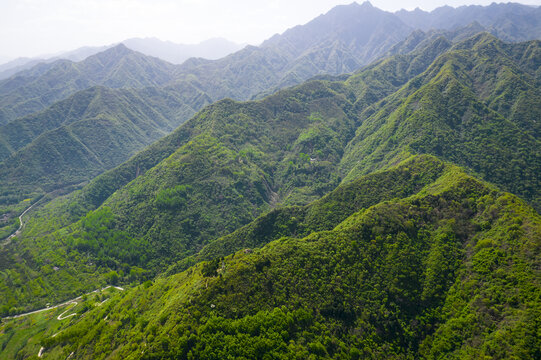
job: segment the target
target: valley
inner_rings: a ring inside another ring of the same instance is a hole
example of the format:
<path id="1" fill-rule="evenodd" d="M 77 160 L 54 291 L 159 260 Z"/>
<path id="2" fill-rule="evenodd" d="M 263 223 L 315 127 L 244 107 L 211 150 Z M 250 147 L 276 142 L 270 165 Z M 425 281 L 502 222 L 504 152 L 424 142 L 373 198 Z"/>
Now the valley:
<path id="1" fill-rule="evenodd" d="M 539 7 L 511 4 L 389 12 L 367 3 L 338 6 L 311 21 L 215 60 L 191 58 L 178 65 L 134 51 L 120 44 L 79 61 L 59 60 L 34 66 L 0 82 L 0 236 L 0 357 L 8 359 L 417 359 L 534 359 L 540 357 L 541 261 L 541 14 Z"/>

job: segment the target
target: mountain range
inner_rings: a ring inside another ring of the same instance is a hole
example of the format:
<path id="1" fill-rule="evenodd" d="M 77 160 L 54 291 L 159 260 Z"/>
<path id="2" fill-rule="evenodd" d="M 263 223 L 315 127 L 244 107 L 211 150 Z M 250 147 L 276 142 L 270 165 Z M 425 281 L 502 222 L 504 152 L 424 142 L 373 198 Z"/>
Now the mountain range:
<path id="1" fill-rule="evenodd" d="M 9 183 L 16 183 L 30 190 L 10 190 L 3 196 L 17 202 L 28 198 L 30 193 L 38 193 L 89 179 L 100 172 L 116 166 L 140 149 L 157 139 L 154 134 L 128 135 L 140 139 L 129 143 L 109 131 L 109 127 L 94 127 L 91 122 L 82 123 L 90 126 L 79 127 L 78 134 L 87 134 L 92 131 L 104 132 L 95 139 L 111 139 L 119 145 L 109 149 L 110 159 L 103 159 L 100 151 L 83 142 L 73 140 L 72 134 L 64 129 L 65 123 L 57 120 L 55 128 L 46 128 L 55 139 L 47 142 L 43 129 L 31 130 L 32 136 L 27 136 L 28 131 L 21 130 L 31 122 L 47 121 L 40 119 L 67 107 L 61 106 L 52 111 L 45 108 L 91 86 L 105 86 L 111 88 L 142 88 L 152 86 L 168 93 L 167 109 L 159 110 L 174 114 L 169 127 L 159 129 L 166 132 L 188 119 L 204 106 L 226 97 L 241 100 L 262 97 L 288 85 L 293 85 L 319 74 L 340 74 L 353 71 L 378 57 L 411 52 L 418 46 L 424 46 L 438 36 L 444 36 L 451 41 L 458 41 L 485 29 L 478 23 L 459 29 L 444 31 L 414 32 L 395 15 L 375 8 L 368 3 L 340 6 L 304 25 L 293 28 L 264 42 L 260 47 L 248 47 L 222 59 L 216 60 L 190 59 L 179 67 L 132 51 L 121 45 L 92 56 L 81 62 L 75 63 L 64 60 L 34 67 L 0 83 L 0 122 L 6 124 L 0 128 L 0 162 L 0 172 L 6 189 L 14 189 Z M 527 7 L 510 4 L 477 9 L 475 19 L 490 18 L 492 13 L 514 12 Z M 47 173 L 57 173 L 51 178 L 45 180 L 38 169 L 44 166 L 25 167 L 25 159 L 42 153 L 40 163 L 47 163 Z M 73 176 L 64 173 L 75 161 L 81 175 Z M 47 155 L 57 153 L 85 154 L 80 157 L 67 158 Z M 61 120 L 70 114 L 57 114 Z M 40 135 L 39 143 L 31 144 Z M 27 119 L 31 113 L 35 120 Z M 139 119 L 127 119 L 135 123 Z M 87 98 L 83 93 L 79 98 Z"/>
<path id="2" fill-rule="evenodd" d="M 191 59 L 178 66 L 117 46 L 77 63 L 64 61 L 35 68 L 0 83 L 5 120 L 0 130 L 0 179 L 5 233 L 20 223 L 15 218 L 33 203 L 19 234 L 0 245 L 0 313 L 7 317 L 77 297 L 70 320 L 62 320 L 68 310 L 60 308 L 18 318 L 3 318 L 0 327 L 0 355 L 7 358 L 87 358 L 204 359 L 239 358 L 424 358 L 535 358 L 539 356 L 541 193 L 540 83 L 541 43 L 537 34 L 538 8 L 509 4 L 391 13 L 356 3 L 337 7 L 314 20 L 218 60 Z M 108 284 L 118 288 L 99 290 Z"/>
<path id="3" fill-rule="evenodd" d="M 454 29 L 465 26 L 473 22 L 478 23 L 494 35 L 506 41 L 521 41 L 539 39 L 541 33 L 540 8 L 533 6 L 526 6 L 515 3 L 501 4 L 493 3 L 488 6 L 469 5 L 456 8 L 445 6 L 436 9 L 430 12 L 423 11 L 418 8 L 413 11 L 408 11 L 402 10 L 395 13 L 404 23 L 413 28 L 422 30 L 439 29 Z"/>
<path id="4" fill-rule="evenodd" d="M 532 184 L 534 204 L 538 196 L 539 138 L 534 136 L 529 125 L 513 122 L 511 113 L 504 116 L 490 107 L 499 107 L 489 100 L 508 86 L 502 74 L 512 72 L 527 82 L 532 80 L 537 60 L 524 55 L 539 54 L 539 41 L 508 45 L 485 33 L 454 45 L 441 37 L 423 50 L 382 60 L 343 81 L 315 80 L 258 101 L 243 103 L 225 100 L 213 104 L 171 134 L 119 167 L 99 177 L 67 199 L 57 199 L 37 213 L 27 228 L 27 235 L 9 247 L 1 263 L 12 265 L 25 250 L 26 265 L 10 275 L 14 284 L 26 284 L 19 293 L 10 292 L 9 283 L 4 283 L 3 297 L 13 304 L 23 304 L 32 290 L 32 304 L 41 297 L 49 299 L 60 282 L 70 281 L 70 289 L 94 288 L 113 270 L 126 280 L 144 274 L 194 272 L 189 266 L 286 237 L 320 239 L 316 233 L 333 229 L 337 224 L 348 235 L 350 226 L 362 228 L 370 205 L 414 207 L 410 225 L 396 215 L 402 210 L 381 210 L 391 223 L 374 226 L 365 236 L 367 240 L 381 233 L 390 243 L 422 238 L 443 241 L 445 251 L 457 251 L 452 273 L 438 274 L 444 294 L 458 290 L 451 286 L 456 276 L 477 277 L 484 272 L 463 273 L 464 259 L 459 255 L 468 242 L 497 238 L 505 249 L 508 219 L 489 218 L 487 200 L 496 213 L 521 211 L 529 214 L 516 238 L 526 242 L 537 238 L 527 231 L 539 232 L 539 215 L 521 201 L 502 192 L 433 157 L 415 157 L 415 154 L 430 154 L 466 167 L 472 173 L 511 190 L 518 179 L 498 178 L 498 174 L 513 174 L 515 163 L 527 170 L 515 174 L 522 184 Z M 399 354 L 440 351 L 425 337 L 437 328 L 415 329 L 411 339 L 397 330 L 375 330 L 372 354 L 391 357 L 390 343 Z M 321 322 L 339 320 L 342 328 L 356 327 L 355 315 L 329 298 L 329 308 L 321 307 Z M 96 348 L 97 334 L 82 341 L 75 326 L 59 338 L 45 341 L 46 347 L 88 346 Z M 277 256 L 293 261 L 288 241 L 277 250 L 272 247 L 252 257 L 263 268 L 284 263 Z M 237 268 L 236 264 L 209 262 L 199 276 L 214 278 L 208 266 Z M 433 285 L 423 290 L 409 280 L 394 290 L 404 295 L 405 285 L 417 289 L 420 299 Z M 447 295 L 431 293 L 434 310 L 446 305 Z M 351 199 L 368 191 L 355 188 L 369 183 L 377 193 L 355 201 Z M 532 279 L 535 258 L 525 256 L 526 278 Z M 36 272 L 36 264 L 52 264 L 59 269 L 51 273 Z M 336 235 L 332 232 L 316 242 L 327 249 Z M 501 97 L 514 105 L 522 99 L 517 93 Z M 529 312 L 526 298 L 519 298 L 517 310 Z M 337 186 L 336 192 L 305 208 L 297 207 L 315 201 Z M 400 321 L 413 321 L 425 313 L 412 313 Z M 520 143 L 524 150 L 508 152 L 510 144 Z M 289 205 L 256 219 L 278 204 Z M 429 281 L 425 272 L 415 275 L 416 281 Z M 439 228 L 454 218 L 460 225 Z M 395 299 L 391 304 L 411 310 L 409 301 L 399 306 Z M 177 355 L 164 350 L 150 349 L 158 354 Z M 239 304 L 242 313 L 253 314 L 245 305 Z M 387 202 L 399 196 L 406 204 Z M 230 281 L 242 283 L 235 271 Z M 418 65 L 403 73 L 404 64 Z M 507 319 L 490 324 L 503 327 Z M 456 239 L 454 246 L 441 239 Z M 488 288 L 495 286 L 488 280 L 482 283 Z M 392 226 L 406 227 L 403 234 Z M 513 256 L 501 247 L 502 256 Z M 417 201 L 409 197 L 421 191 Z M 374 82 L 387 90 L 380 93 Z M 449 316 L 439 311 L 436 318 Z M 382 270 L 384 274 L 400 270 Z M 455 214 L 465 214 L 458 221 Z M 405 264 L 395 259 L 389 263 Z M 375 317 L 370 324 L 380 324 Z M 437 246 L 429 240 L 427 247 Z M 423 254 L 412 248 L 412 254 Z"/>
<path id="5" fill-rule="evenodd" d="M 83 47 L 54 56 L 39 58 L 33 58 L 23 57 L 14 59 L 4 63 L 0 64 L 0 80 L 2 80 L 10 77 L 21 71 L 29 69 L 41 63 L 50 63 L 57 60 L 63 59 L 78 62 L 83 60 L 90 56 L 106 50 L 110 46 L 102 46 L 100 47 Z"/>
<path id="6" fill-rule="evenodd" d="M 128 48 L 146 55 L 156 57 L 174 64 L 180 64 L 191 57 L 199 57 L 207 59 L 217 59 L 241 49 L 243 45 L 237 44 L 222 38 L 215 38 L 204 41 L 197 44 L 178 44 L 168 41 L 163 41 L 156 38 L 132 38 L 120 42 L 128 47 Z M 91 56 L 115 46 L 119 44 L 96 47 L 84 47 L 74 50 L 62 53 L 51 57 L 41 58 L 18 58 L 2 64 L 0 64 L 0 80 L 8 78 L 21 71 L 29 69 L 40 63 L 51 63 L 58 60 L 68 60 L 76 62 L 82 61 Z"/>

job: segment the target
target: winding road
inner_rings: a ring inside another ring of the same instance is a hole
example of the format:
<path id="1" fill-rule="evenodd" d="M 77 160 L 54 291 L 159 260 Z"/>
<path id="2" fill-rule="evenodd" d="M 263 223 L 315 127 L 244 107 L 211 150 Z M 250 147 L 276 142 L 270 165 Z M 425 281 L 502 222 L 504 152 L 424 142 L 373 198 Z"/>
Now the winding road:
<path id="1" fill-rule="evenodd" d="M 50 310 L 64 306 L 74 303 L 77 304 L 77 301 L 82 299 L 84 295 L 89 295 L 95 293 L 100 292 L 112 287 L 120 291 L 124 291 L 124 288 L 116 286 L 108 285 L 104 287 L 87 293 L 78 297 L 61 303 L 56 305 L 29 312 L 12 316 L 1 318 L 6 320 L 18 318 L 38 313 Z M 69 315 L 63 318 L 60 318 L 65 312 L 58 317 L 58 320 L 62 320 L 66 318 L 76 314 Z"/>
<path id="2" fill-rule="evenodd" d="M 65 316 L 62 316 L 72 308 L 69 308 L 67 309 L 59 315 L 58 314 L 57 320 L 61 320 L 60 321 L 70 317 L 73 316 L 77 315 L 77 313 L 73 313 Z M 76 301 L 74 301 L 70 304 L 73 304 L 73 307 L 77 305 L 79 303 Z"/>
<path id="3" fill-rule="evenodd" d="M 56 197 L 63 194 L 69 188 L 60 188 L 62 189 L 57 189 L 45 194 L 35 202 L 27 208 L 25 210 L 19 217 L 19 221 L 20 225 L 18 229 L 13 233 L 6 238 L 2 240 L 0 238 L 0 246 L 4 246 L 10 243 L 13 238 L 20 234 L 24 226 L 23 220 L 23 216 L 36 205 L 42 201 L 42 200 L 47 198 L 51 199 L 50 196 Z M 85 182 L 75 185 L 75 189 Z M 74 191 L 73 189 L 70 191 Z"/>
<path id="4" fill-rule="evenodd" d="M 12 239 L 18 235 L 21 231 L 24 225 L 23 220 L 23 216 L 30 210 L 38 203 L 42 200 L 40 199 L 34 203 L 27 208 L 19 217 L 19 221 L 20 225 L 18 229 L 12 234 L 6 238 L 5 239 L 0 245 L 4 246 L 10 243 Z"/>
<path id="5" fill-rule="evenodd" d="M 61 321 L 70 317 L 77 315 L 77 313 L 73 313 L 65 316 L 63 315 L 78 304 L 77 300 L 81 299 L 84 295 L 58 305 L 35 311 L 11 317 L 9 318 L 14 318 L 24 316 L 38 312 L 44 311 L 66 305 L 73 304 L 73 306 L 67 309 L 59 315 L 58 314 L 57 320 Z M 109 285 L 103 288 L 95 290 L 86 294 L 85 295 L 103 291 L 107 289 L 112 287 L 120 291 L 124 291 L 124 288 L 116 286 Z M 40 358 L 43 356 L 43 352 L 47 349 L 44 347 L 40 347 L 37 357 Z M 105 300 L 97 305 L 100 306 L 109 299 L 105 299 Z M 74 354 L 72 352 L 67 359 L 68 359 Z M 59 333 L 55 333 L 52 337 L 55 337 Z"/>

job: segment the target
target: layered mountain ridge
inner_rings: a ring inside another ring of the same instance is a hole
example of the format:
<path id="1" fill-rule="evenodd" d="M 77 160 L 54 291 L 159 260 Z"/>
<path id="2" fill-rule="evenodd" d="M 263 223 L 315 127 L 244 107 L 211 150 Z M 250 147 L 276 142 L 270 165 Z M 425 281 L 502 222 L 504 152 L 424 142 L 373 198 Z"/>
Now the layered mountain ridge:
<path id="1" fill-rule="evenodd" d="M 338 185 L 355 179 L 360 175 L 383 169 L 415 154 L 432 154 L 466 167 L 478 176 L 523 195 L 536 205 L 539 200 L 539 137 L 532 129 L 536 117 L 520 116 L 522 123 L 514 122 L 512 112 L 504 116 L 497 108 L 516 108 L 523 98 L 519 93 L 502 94 L 509 72 L 513 72 L 527 84 L 532 82 L 530 64 L 536 64 L 524 54 L 538 54 L 539 42 L 505 44 L 489 35 L 480 35 L 453 46 L 441 38 L 423 51 L 409 55 L 399 55 L 375 64 L 343 82 L 321 80 L 308 82 L 296 88 L 281 91 L 263 100 L 244 103 L 225 100 L 213 104 L 177 130 L 117 168 L 97 178 L 73 198 L 72 205 L 63 204 L 73 220 L 91 210 L 83 221 L 42 238 L 40 248 L 61 234 L 66 251 L 82 251 L 102 265 L 124 264 L 162 271 L 173 261 L 194 254 L 213 239 L 231 232 L 278 204 L 306 204 L 321 197 Z M 27 227 L 38 239 L 51 229 L 43 217 Z M 489 100 L 494 98 L 483 83 L 502 85 L 488 88 L 506 102 L 505 107 Z M 110 232 L 94 239 L 92 234 L 103 221 Z M 404 64 L 418 64 L 404 74 Z M 42 252 L 36 259 L 56 256 Z M 482 67 L 470 66 L 466 58 Z M 520 144 L 520 148 L 510 149 L 510 144 Z M 112 240 L 116 235 L 123 233 L 121 240 Z M 537 96 L 534 91 L 527 97 Z"/>
<path id="2" fill-rule="evenodd" d="M 43 109 L 49 105 L 78 91 L 97 85 L 101 85 L 113 88 L 129 87 L 134 88 L 164 85 L 169 79 L 169 74 L 174 66 L 158 59 L 145 56 L 130 50 L 121 44 L 98 54 L 92 56 L 79 63 L 75 63 L 67 60 L 60 60 L 51 64 L 41 64 L 29 70 L 20 73 L 15 76 L 0 82 L 0 93 L 2 97 L 0 103 L 1 114 L 0 123 L 7 123 L 18 117 L 30 114 Z"/>
<path id="3" fill-rule="evenodd" d="M 164 41 L 154 38 L 131 38 L 120 42 L 129 48 L 149 56 L 160 58 L 162 60 L 175 64 L 180 64 L 190 57 L 199 57 L 207 59 L 218 59 L 236 51 L 240 50 L 243 46 L 221 38 L 215 38 L 207 40 L 197 44 L 178 44 L 168 41 Z M 8 78 L 19 72 L 29 69 L 40 63 L 51 63 L 57 60 L 67 60 L 79 62 L 84 60 L 89 57 L 119 44 L 112 44 L 112 45 L 96 47 L 84 47 L 62 53 L 50 58 L 18 58 L 9 62 L 0 65 L 0 80 Z"/>
<path id="4" fill-rule="evenodd" d="M 260 98 L 285 86 L 297 84 L 317 74 L 340 74 L 354 71 L 364 64 L 385 54 L 408 53 L 418 45 L 422 47 L 442 35 L 452 41 L 458 41 L 483 29 L 480 25 L 448 32 L 413 33 L 407 40 L 406 35 L 412 31 L 396 15 L 379 10 L 367 3 L 340 6 L 304 25 L 293 28 L 264 42 L 261 47 L 248 47 L 223 59 L 212 61 L 193 59 L 180 66 L 175 66 L 154 58 L 145 57 L 120 45 L 78 63 L 63 60 L 52 64 L 42 64 L 0 83 L 0 123 L 14 122 L 0 127 L 0 161 L 6 161 L 6 165 L 1 165 L 4 178 L 28 187 L 29 191 L 19 191 L 17 196 L 12 193 L 5 195 L 13 202 L 28 198 L 30 193 L 43 193 L 52 188 L 60 188 L 73 181 L 67 176 L 59 176 L 53 181 L 45 181 L 47 188 L 36 187 L 26 180 L 32 176 L 34 185 L 44 181 L 30 169 L 12 170 L 25 164 L 23 160 L 33 151 L 49 154 L 51 149 L 42 149 L 39 143 L 31 144 L 35 137 L 28 137 L 22 129 L 29 125 L 28 115 L 37 121 L 58 109 L 44 109 L 53 103 L 92 86 L 140 89 L 151 86 L 161 88 L 157 92 L 167 99 L 168 122 L 175 127 L 188 119 L 204 106 L 225 97 L 242 100 L 254 97 Z M 144 139 L 139 140 L 110 150 L 114 162 L 94 154 L 95 160 L 82 162 L 89 165 L 86 181 L 95 175 L 97 169 L 106 170 L 119 164 L 135 151 L 157 139 L 151 134 Z M 66 145 L 53 151 L 80 153 L 81 142 L 71 140 L 69 132 L 59 126 L 52 142 Z M 70 165 L 70 161 L 58 162 L 45 156 L 50 172 L 62 173 L 62 166 Z M 96 128 L 91 126 L 80 130 L 84 133 L 95 131 L 104 132 L 97 137 L 115 139 L 118 135 L 109 133 L 107 127 Z M 509 7 L 502 5 L 496 7 L 500 13 Z M 141 120 L 136 117 L 128 120 L 134 122 Z M 59 118 L 71 115 L 58 113 Z M 171 131 L 170 126 L 159 131 Z M 486 12 L 491 13 L 490 9 L 481 8 Z M 43 144 L 50 141 L 41 138 Z M 28 145 L 27 152 L 21 149 Z M 146 90 L 135 91 L 144 94 Z M 30 175 L 20 177 L 25 172 Z M 513 9 L 522 7 L 514 5 Z"/>
<path id="5" fill-rule="evenodd" d="M 0 173 L 17 190 L 25 181 L 55 184 L 86 180 L 83 169 L 104 172 L 78 190 L 64 196 L 46 195 L 36 204 L 19 235 L 0 245 L 0 312 L 6 317 L 79 296 L 68 321 L 63 308 L 19 318 L 3 318 L 0 327 L 0 356 L 86 359 L 129 358 L 161 359 L 282 358 L 425 358 L 536 358 L 539 354 L 538 320 L 540 312 L 541 193 L 540 82 L 541 41 L 510 43 L 480 30 L 490 25 L 478 23 L 458 29 L 396 32 L 397 39 L 375 50 L 388 55 L 347 76 L 333 71 L 367 55 L 379 31 L 357 35 L 348 31 L 364 27 L 357 14 L 372 17 L 371 30 L 397 17 L 364 4 L 339 7 L 303 27 L 294 28 L 258 47 L 250 47 L 215 62 L 195 59 L 173 69 L 177 80 L 158 86 L 110 89 L 100 86 L 80 91 L 42 111 L 1 126 L 0 152 L 5 156 Z M 80 154 L 66 149 L 81 149 L 94 158 L 76 174 L 68 158 Z M 50 168 L 20 165 L 58 151 Z M 317 70 L 323 74 L 296 86 L 279 90 L 280 81 L 299 80 Z M 328 26 L 341 34 L 321 34 L 319 44 L 308 35 Z M 245 101 L 220 99 L 230 86 Z M 115 295 L 99 289 L 108 284 L 121 285 Z M 140 148 L 180 124 L 176 129 L 138 153 Z M 307 66 L 317 58 L 326 68 Z M 109 130 L 84 132 L 101 124 Z M 73 139 L 74 145 L 61 146 L 65 139 Z M 130 58 L 131 50 L 115 49 Z M 186 117 L 208 103 L 187 122 Z M 273 47 L 286 49 L 278 57 Z M 251 83 L 243 88 L 242 77 Z M 257 70 L 249 64 L 263 63 Z"/>

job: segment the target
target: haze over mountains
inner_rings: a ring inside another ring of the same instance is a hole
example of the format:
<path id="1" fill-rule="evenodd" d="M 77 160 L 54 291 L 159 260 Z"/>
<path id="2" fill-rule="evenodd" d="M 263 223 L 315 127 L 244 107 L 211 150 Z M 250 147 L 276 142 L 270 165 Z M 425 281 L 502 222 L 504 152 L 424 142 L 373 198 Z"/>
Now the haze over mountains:
<path id="1" fill-rule="evenodd" d="M 494 3 L 488 7 L 478 6 L 463 6 L 458 8 L 446 7 L 441 7 L 429 12 L 418 9 L 411 11 L 401 10 L 394 13 L 404 24 L 414 29 L 426 30 L 435 29 L 453 29 L 468 25 L 473 22 L 478 22 L 487 30 L 505 40 L 513 41 L 528 40 L 538 38 L 541 28 L 539 21 L 538 8 L 516 4 L 510 4 L 505 8 L 498 4 Z M 122 41 L 128 48 L 147 55 L 157 57 L 174 64 L 180 64 L 190 57 L 200 57 L 211 60 L 223 57 L 240 49 L 244 46 L 221 38 L 208 39 L 197 44 L 178 44 L 153 38 L 132 38 Z M 77 62 L 113 46 L 115 44 L 98 47 L 84 47 L 52 56 L 37 58 L 19 58 L 5 62 L 0 59 L 0 80 L 11 76 L 18 72 L 36 65 L 41 62 L 50 62 L 60 59 L 65 59 Z"/>
<path id="2" fill-rule="evenodd" d="M 147 55 L 156 57 L 174 64 L 180 64 L 189 58 L 193 57 L 213 60 L 218 59 L 240 50 L 244 45 L 234 43 L 222 38 L 215 38 L 206 40 L 196 44 L 178 44 L 168 41 L 164 41 L 154 38 L 133 38 L 122 41 L 122 43 L 131 49 Z"/>
<path id="3" fill-rule="evenodd" d="M 180 64 L 190 57 L 201 57 L 207 59 L 217 59 L 241 49 L 243 45 L 234 43 L 225 39 L 217 38 L 207 40 L 197 44 L 178 44 L 168 41 L 164 41 L 154 38 L 132 38 L 121 42 L 129 48 L 146 55 L 156 57 L 174 64 Z M 83 61 L 88 57 L 103 51 L 116 45 L 108 45 L 110 46 L 92 47 L 84 47 L 57 55 L 51 57 L 41 58 L 18 58 L 2 64 L 0 64 L 0 80 L 5 79 L 19 72 L 30 68 L 40 63 L 50 63 L 61 59 L 70 60 L 76 62 Z"/>
<path id="4" fill-rule="evenodd" d="M 493 3 L 487 7 L 474 5 L 453 8 L 449 6 L 440 7 L 430 12 L 423 11 L 418 8 L 412 11 L 408 11 L 402 10 L 395 13 L 404 23 L 411 27 L 422 30 L 437 29 L 454 29 L 465 26 L 473 22 L 477 22 L 488 31 L 506 41 L 520 41 L 537 39 L 541 36 L 540 7 L 526 6 L 515 3 L 501 4 Z"/>
<path id="5" fill-rule="evenodd" d="M 62 60 L 36 66 L 0 82 L 0 233 L 6 237 L 19 227 L 19 215 L 33 203 L 19 234 L 0 244 L 0 313 L 6 317 L 80 296 L 110 283 L 127 289 L 115 294 L 97 291 L 77 300 L 71 320 L 59 320 L 65 308 L 0 322 L 0 358 L 29 357 L 91 359 L 114 358 L 396 358 L 536 358 L 539 354 L 538 320 L 541 313 L 541 127 L 541 41 L 539 8 L 510 4 L 389 13 L 364 3 L 336 7 L 306 24 L 216 60 L 192 58 L 178 66 L 118 44 L 78 62 Z"/>

